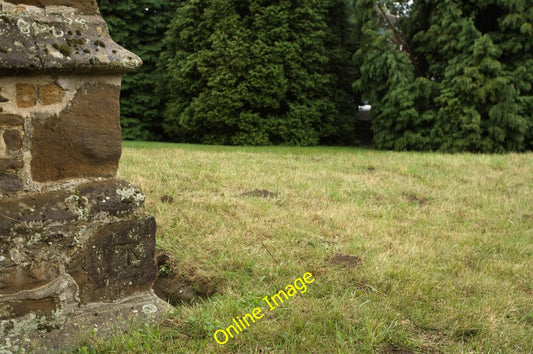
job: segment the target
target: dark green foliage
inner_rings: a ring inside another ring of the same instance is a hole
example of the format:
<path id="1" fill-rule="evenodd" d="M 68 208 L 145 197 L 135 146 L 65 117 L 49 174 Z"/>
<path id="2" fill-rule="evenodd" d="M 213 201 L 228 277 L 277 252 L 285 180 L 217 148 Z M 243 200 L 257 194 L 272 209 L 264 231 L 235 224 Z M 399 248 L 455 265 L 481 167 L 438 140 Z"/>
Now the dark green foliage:
<path id="1" fill-rule="evenodd" d="M 362 33 L 360 40 L 361 49 L 355 54 L 356 64 L 360 69 L 360 76 L 353 87 L 372 103 L 373 126 L 376 146 L 384 149 L 492 152 L 521 151 L 532 148 L 533 114 L 533 2 L 529 0 L 474 0 L 461 2 L 449 0 L 429 0 L 415 1 L 409 17 L 404 17 L 395 25 L 385 22 L 377 0 L 359 0 L 354 2 L 357 8 L 356 26 Z"/>
<path id="2" fill-rule="evenodd" d="M 159 140 L 163 135 L 162 123 L 163 119 L 164 101 L 163 95 L 156 91 L 159 83 L 162 79 L 163 73 L 157 70 L 157 62 L 163 47 L 163 40 L 166 29 L 175 12 L 178 2 L 177 0 L 98 0 L 101 13 L 108 24 L 111 36 L 118 43 L 140 56 L 143 61 L 143 66 L 139 71 L 125 75 L 122 82 L 121 97 L 121 124 L 124 138 L 130 140 Z"/>
<path id="3" fill-rule="evenodd" d="M 346 5 L 342 0 L 273 1 L 259 0 L 240 1 L 234 0 L 187 0 L 180 5 L 167 34 L 166 49 L 161 58 L 162 67 L 166 70 L 166 83 L 170 98 L 165 115 L 165 130 L 175 141 L 215 144 L 264 145 L 268 144 L 315 145 L 322 141 L 338 141 L 352 125 L 347 120 L 354 109 L 353 101 L 348 93 L 350 79 L 349 64 L 350 52 Z"/>

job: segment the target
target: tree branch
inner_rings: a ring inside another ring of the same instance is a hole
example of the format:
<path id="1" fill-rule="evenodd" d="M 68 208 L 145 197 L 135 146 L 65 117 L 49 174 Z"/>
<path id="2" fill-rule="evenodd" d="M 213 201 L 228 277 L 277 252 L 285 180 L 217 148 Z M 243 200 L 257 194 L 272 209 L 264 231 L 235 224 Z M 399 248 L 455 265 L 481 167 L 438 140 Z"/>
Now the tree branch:
<path id="1" fill-rule="evenodd" d="M 399 21 L 397 23 L 400 28 L 399 32 L 386 13 L 382 5 L 378 3 L 377 5 L 381 13 L 384 18 L 388 23 L 392 31 L 397 43 L 398 43 L 402 46 L 402 50 L 405 49 L 409 56 L 410 60 L 414 66 L 416 72 L 419 76 L 420 72 L 416 58 L 413 53 L 405 37 L 403 30 Z"/>

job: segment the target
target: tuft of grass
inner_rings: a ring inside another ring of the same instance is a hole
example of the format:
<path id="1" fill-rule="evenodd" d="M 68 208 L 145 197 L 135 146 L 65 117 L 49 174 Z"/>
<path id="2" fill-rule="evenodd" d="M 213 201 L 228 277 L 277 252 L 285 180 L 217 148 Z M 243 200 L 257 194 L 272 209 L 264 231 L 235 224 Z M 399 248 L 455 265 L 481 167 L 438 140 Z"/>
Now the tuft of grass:
<path id="1" fill-rule="evenodd" d="M 83 342 L 78 352 L 270 352 L 274 353 L 297 352 L 335 353 L 358 352 L 533 352 L 533 154 L 489 155 L 385 152 L 353 148 L 222 147 L 152 143 L 125 143 L 118 176 L 142 187 L 146 195 L 146 209 L 156 216 L 158 248 L 169 256 L 172 271 L 201 290 L 206 288 L 215 294 L 208 299 L 178 307 L 165 321 L 102 341 Z M 262 298 L 281 290 L 307 271 L 316 278 L 305 293 L 292 296 L 274 311 L 269 311 Z M 232 319 L 250 312 L 258 306 L 266 315 L 223 346 L 214 342 L 213 333 L 232 324 Z M 173 203 L 160 202 L 161 196 L 172 196 Z M 331 259 L 356 260 L 345 264 Z"/>

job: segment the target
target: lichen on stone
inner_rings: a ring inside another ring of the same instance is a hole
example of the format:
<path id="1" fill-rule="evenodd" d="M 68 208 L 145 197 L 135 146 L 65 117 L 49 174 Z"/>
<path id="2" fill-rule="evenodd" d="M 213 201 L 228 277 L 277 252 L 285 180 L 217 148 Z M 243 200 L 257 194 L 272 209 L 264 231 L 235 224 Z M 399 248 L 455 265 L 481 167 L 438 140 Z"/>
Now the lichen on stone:
<path id="1" fill-rule="evenodd" d="M 67 205 L 69 204 L 73 205 L 73 212 L 77 215 L 78 215 L 80 220 L 88 220 L 89 214 L 89 210 L 87 206 L 89 202 L 87 197 L 83 196 L 80 197 L 80 196 L 76 194 L 72 194 L 64 201 Z"/>
<path id="2" fill-rule="evenodd" d="M 144 314 L 152 314 L 157 312 L 158 310 L 158 309 L 154 304 L 150 303 L 151 304 L 146 304 L 142 306 L 142 310 Z"/>
<path id="3" fill-rule="evenodd" d="M 27 331 L 37 330 L 40 324 L 46 320 L 45 318 L 36 316 L 35 314 L 31 313 L 23 318 L 15 320 L 4 320 L 0 321 L 0 353 L 17 353 L 21 351 L 22 347 L 16 338 Z"/>
<path id="4" fill-rule="evenodd" d="M 122 189 L 117 189 L 116 192 L 120 197 L 122 202 L 133 203 L 137 205 L 139 205 L 144 202 L 145 198 L 145 196 L 134 188 L 130 186 L 130 187 Z"/>
<path id="5" fill-rule="evenodd" d="M 27 246 L 31 246 L 41 241 L 42 239 L 42 235 L 40 233 L 36 233 L 31 236 L 31 237 L 28 241 L 26 245 Z"/>

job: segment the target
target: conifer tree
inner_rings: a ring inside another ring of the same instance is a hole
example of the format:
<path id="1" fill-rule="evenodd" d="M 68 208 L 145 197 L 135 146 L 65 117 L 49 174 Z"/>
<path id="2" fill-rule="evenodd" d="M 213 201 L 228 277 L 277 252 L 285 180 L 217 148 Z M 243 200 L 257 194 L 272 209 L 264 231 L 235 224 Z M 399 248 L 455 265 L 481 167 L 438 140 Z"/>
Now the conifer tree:
<path id="1" fill-rule="evenodd" d="M 125 75 L 122 80 L 121 97 L 121 122 L 123 138 L 130 140 L 160 140 L 164 135 L 162 127 L 165 94 L 157 92 L 163 73 L 157 70 L 157 63 L 163 47 L 163 39 L 168 25 L 173 16 L 179 0 L 98 0 L 100 10 L 108 25 L 111 35 L 116 42 L 140 56 L 143 61 L 143 65 L 138 71 Z"/>
<path id="2" fill-rule="evenodd" d="M 273 1 L 259 0 L 242 1 L 232 0 L 186 0 L 181 3 L 173 20 L 166 38 L 166 49 L 161 58 L 161 64 L 166 70 L 166 86 L 170 96 L 165 115 L 165 131 L 176 141 L 217 144 L 262 145 L 268 144 L 313 145 L 340 134 L 339 112 L 349 111 L 349 102 L 340 99 L 348 95 L 338 93 L 350 88 L 339 78 L 340 64 L 348 68 L 350 48 L 343 48 L 344 41 L 331 25 L 330 15 L 344 16 L 333 12 L 333 6 L 343 2 L 328 0 Z"/>
<path id="3" fill-rule="evenodd" d="M 399 19 L 395 24 L 385 23 L 382 8 L 386 6 L 382 1 L 356 0 L 356 5 L 366 10 L 366 14 L 359 17 L 363 35 L 360 41 L 362 49 L 355 56 L 361 77 L 353 85 L 360 92 L 368 92 L 373 106 L 372 114 L 376 145 L 381 148 L 396 149 L 490 152 L 521 151 L 532 148 L 531 138 L 533 129 L 532 84 L 533 5 L 531 0 L 475 0 L 464 2 L 449 0 L 423 0 L 414 2 L 409 15 Z"/>

